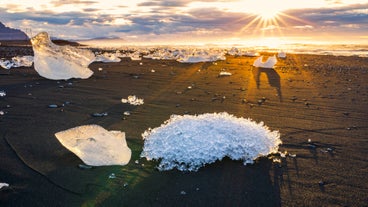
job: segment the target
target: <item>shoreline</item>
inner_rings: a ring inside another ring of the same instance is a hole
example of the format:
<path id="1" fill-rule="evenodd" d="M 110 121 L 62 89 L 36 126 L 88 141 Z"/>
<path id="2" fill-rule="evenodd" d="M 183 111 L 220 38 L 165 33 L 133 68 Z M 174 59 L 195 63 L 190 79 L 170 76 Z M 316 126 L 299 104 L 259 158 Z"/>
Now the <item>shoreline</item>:
<path id="1" fill-rule="evenodd" d="M 107 205 L 141 205 L 160 206 L 164 205 L 217 206 L 229 205 L 242 206 L 253 204 L 261 206 L 317 206 L 336 205 L 361 206 L 367 203 L 368 184 L 360 182 L 366 178 L 368 160 L 365 155 L 368 150 L 366 142 L 368 97 L 366 81 L 368 77 L 368 58 L 339 56 L 301 55 L 288 54 L 286 60 L 280 60 L 275 69 L 260 70 L 251 66 L 256 57 L 229 57 L 224 61 L 188 64 L 170 60 L 159 60 L 143 59 L 136 62 L 124 57 L 119 63 L 93 63 L 88 67 L 95 72 L 91 78 L 84 80 L 53 81 L 42 78 L 31 68 L 13 68 L 9 70 L 0 70 L 0 90 L 6 91 L 7 95 L 0 98 L 0 107 L 5 113 L 0 119 L 0 131 L 2 135 L 0 151 L 5 153 L 0 159 L 0 182 L 10 183 L 11 188 L 0 189 L 0 203 L 6 206 L 20 206 L 32 203 L 36 206 L 46 206 L 58 200 L 56 206 Z M 176 171 L 159 172 L 154 168 L 157 164 L 139 158 L 142 145 L 141 134 L 148 128 L 158 127 L 173 114 L 198 114 L 224 111 L 239 117 L 248 117 L 258 122 L 264 122 L 271 130 L 280 130 L 282 143 L 279 151 L 287 151 L 296 156 L 283 159 L 280 166 L 267 159 L 260 159 L 254 165 L 246 166 L 239 162 L 227 159 L 202 168 L 196 173 L 183 173 Z M 131 162 L 125 166 L 98 167 L 91 170 L 82 170 L 77 167 L 82 162 L 57 142 L 53 133 L 84 124 L 98 124 L 109 130 L 125 131 L 128 145 L 133 151 Z M 144 104 L 140 106 L 123 105 L 120 100 L 132 94 L 144 99 Z M 70 104 L 54 109 L 47 108 L 50 103 L 60 105 L 66 102 Z M 107 117 L 91 117 L 92 113 L 109 112 Z M 219 77 L 221 71 L 231 72 L 231 76 Z M 116 180 L 107 179 L 112 172 L 119 176 Z M 124 116 L 123 111 L 130 111 L 131 116 Z"/>

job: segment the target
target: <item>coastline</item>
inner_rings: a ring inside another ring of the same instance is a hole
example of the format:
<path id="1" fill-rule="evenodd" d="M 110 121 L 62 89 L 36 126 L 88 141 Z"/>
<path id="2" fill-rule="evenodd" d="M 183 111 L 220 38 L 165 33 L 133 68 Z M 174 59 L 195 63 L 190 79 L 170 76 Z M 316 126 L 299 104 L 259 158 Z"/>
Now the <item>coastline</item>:
<path id="1" fill-rule="evenodd" d="M 368 77 L 368 58 L 337 56 L 299 55 L 288 54 L 286 60 L 280 60 L 275 69 L 263 70 L 251 67 L 255 57 L 239 57 L 227 56 L 227 60 L 214 63 L 180 63 L 173 60 L 150 60 L 132 61 L 126 57 L 117 63 L 93 63 L 89 66 L 95 74 L 87 80 L 50 81 L 42 78 L 31 68 L 13 68 L 8 71 L 0 69 L 0 90 L 6 91 L 7 95 L 0 98 L 0 107 L 5 113 L 0 119 L 0 131 L 2 135 L 0 151 L 5 155 L 1 156 L 0 181 L 9 183 L 11 188 L 0 190 L 0 203 L 6 206 L 19 206 L 32 203 L 36 206 L 46 206 L 58 200 L 56 206 L 71 206 L 92 205 L 101 206 L 121 204 L 125 205 L 150 206 L 174 205 L 183 206 L 225 206 L 244 206 L 252 204 L 259 206 L 320 206 L 333 205 L 362 206 L 367 203 L 368 185 L 364 181 L 367 174 L 367 119 L 368 97 L 366 81 Z M 263 122 L 273 130 L 280 130 L 282 143 L 279 151 L 286 151 L 297 156 L 284 158 L 280 166 L 267 159 L 261 159 L 252 166 L 243 166 L 241 162 L 225 160 L 201 169 L 196 173 L 182 173 L 177 171 L 159 172 L 154 168 L 155 164 L 138 158 L 142 145 L 141 134 L 148 128 L 158 127 L 173 114 L 198 114 L 224 111 L 239 117 L 250 118 L 258 122 Z M 126 133 L 127 141 L 133 152 L 132 159 L 127 166 L 113 166 L 82 170 L 77 167 L 81 161 L 61 146 L 53 133 L 84 124 L 98 124 L 109 130 L 120 130 Z M 119 101 L 129 95 L 136 95 L 144 99 L 144 106 L 127 106 Z M 67 102 L 71 103 L 55 109 L 47 108 L 49 104 L 62 104 Z M 92 113 L 109 112 L 107 117 L 91 117 Z M 231 77 L 220 77 L 219 73 L 224 70 L 232 73 Z M 108 180 L 108 175 L 113 172 L 119 176 L 117 180 Z M 124 116 L 123 111 L 131 111 L 131 116 Z"/>

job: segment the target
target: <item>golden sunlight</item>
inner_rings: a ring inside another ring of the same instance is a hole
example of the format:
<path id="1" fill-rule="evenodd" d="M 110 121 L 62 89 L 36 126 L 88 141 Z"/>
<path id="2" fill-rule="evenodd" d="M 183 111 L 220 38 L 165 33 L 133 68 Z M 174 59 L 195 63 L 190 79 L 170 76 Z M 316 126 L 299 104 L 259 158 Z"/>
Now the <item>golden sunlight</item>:
<path id="1" fill-rule="evenodd" d="M 274 8 L 267 8 L 267 7 L 255 12 L 256 15 L 260 17 L 264 20 L 268 20 L 275 19 L 279 13 L 279 10 Z"/>

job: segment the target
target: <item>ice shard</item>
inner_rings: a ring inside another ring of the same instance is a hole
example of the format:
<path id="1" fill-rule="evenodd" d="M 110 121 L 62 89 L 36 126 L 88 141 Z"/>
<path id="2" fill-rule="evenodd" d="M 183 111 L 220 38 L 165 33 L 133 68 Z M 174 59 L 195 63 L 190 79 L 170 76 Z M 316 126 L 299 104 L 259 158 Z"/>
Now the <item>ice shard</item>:
<path id="1" fill-rule="evenodd" d="M 39 73 L 39 75 L 48 79 L 57 80 L 65 80 L 73 78 L 77 78 L 86 79 L 90 77 L 93 73 L 88 67 L 89 64 L 95 60 L 95 55 L 90 51 L 85 49 L 81 49 L 71 46 L 63 46 L 55 45 L 50 39 L 49 35 L 45 32 L 41 32 L 35 36 L 31 40 L 32 44 L 34 53 L 34 66 L 35 70 Z"/>
<path id="2" fill-rule="evenodd" d="M 116 165 L 126 165 L 130 161 L 131 155 L 131 151 L 126 142 L 125 137 L 125 133 L 120 131 L 108 131 L 102 127 L 97 125 L 84 125 L 59 132 L 55 134 L 56 137 L 62 145 L 75 154 L 87 165 L 95 166 Z"/>
<path id="3" fill-rule="evenodd" d="M 276 56 L 269 57 L 264 63 L 263 60 L 263 56 L 261 56 L 255 60 L 253 64 L 253 66 L 261 68 L 273 68 L 276 63 L 277 63 L 277 59 Z"/>

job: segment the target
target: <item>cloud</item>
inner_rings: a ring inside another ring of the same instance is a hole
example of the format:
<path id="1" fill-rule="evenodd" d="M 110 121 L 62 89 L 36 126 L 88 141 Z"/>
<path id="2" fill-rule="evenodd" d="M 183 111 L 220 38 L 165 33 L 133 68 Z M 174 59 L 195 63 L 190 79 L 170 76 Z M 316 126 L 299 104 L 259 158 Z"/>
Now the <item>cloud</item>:
<path id="1" fill-rule="evenodd" d="M 214 0 L 188 1 L 187 0 L 149 1 L 138 3 L 134 9 L 126 6 L 133 3 L 123 3 L 116 5 L 110 10 L 105 7 L 98 7 L 99 1 L 87 0 L 55 0 L 50 3 L 58 8 L 51 10 L 36 10 L 29 7 L 27 11 L 19 9 L 18 5 L 0 7 L 1 21 L 5 23 L 11 23 L 14 27 L 22 29 L 31 27 L 35 30 L 51 30 L 56 35 L 85 38 L 91 38 L 103 36 L 140 37 L 166 36 L 175 37 L 191 36 L 195 37 L 212 38 L 233 37 L 237 35 L 256 35 L 269 32 L 283 30 L 285 34 L 299 34 L 305 31 L 309 34 L 322 32 L 366 33 L 368 28 L 368 4 L 359 4 L 343 6 L 342 1 L 329 0 L 328 2 L 336 7 L 329 8 L 289 10 L 285 11 L 286 16 L 280 15 L 281 21 L 271 23 L 257 27 L 257 22 L 247 27 L 257 16 L 241 12 L 236 12 L 215 7 L 211 3 L 236 1 Z M 60 8 L 66 5 L 74 5 L 79 10 L 64 11 Z M 192 2 L 196 2 L 197 7 L 193 7 Z"/>
<path id="2" fill-rule="evenodd" d="M 141 3 L 138 4 L 138 6 L 142 7 L 146 6 L 151 7 L 162 7 L 160 8 L 169 7 L 182 7 L 187 5 L 190 1 L 182 0 L 168 0 L 166 1 L 149 1 Z"/>
<path id="3" fill-rule="evenodd" d="M 80 4 L 85 5 L 97 4 L 99 2 L 97 1 L 80 0 L 54 0 L 49 3 L 53 4 L 56 7 L 67 5 L 69 4 L 70 5 L 76 5 Z"/>

